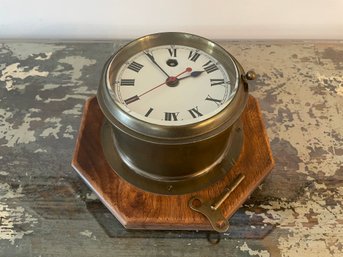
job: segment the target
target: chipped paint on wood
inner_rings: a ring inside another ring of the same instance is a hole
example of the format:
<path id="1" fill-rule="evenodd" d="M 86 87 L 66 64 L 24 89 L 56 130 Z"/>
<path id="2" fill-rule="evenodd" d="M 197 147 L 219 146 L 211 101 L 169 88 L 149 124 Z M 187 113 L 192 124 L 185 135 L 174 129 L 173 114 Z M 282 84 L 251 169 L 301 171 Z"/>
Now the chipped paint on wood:
<path id="1" fill-rule="evenodd" d="M 54 139 L 58 139 L 59 138 L 58 133 L 60 133 L 60 130 L 62 126 L 61 121 L 61 119 L 59 118 L 51 117 L 53 118 L 48 118 L 44 120 L 44 123 L 48 124 L 49 127 L 44 130 L 40 135 L 40 136 L 44 138 L 45 137 L 52 136 L 56 138 Z"/>
<path id="2" fill-rule="evenodd" d="M 11 43 L 3 44 L 2 51 L 3 49 L 3 53 L 10 53 L 21 61 L 24 61 L 33 57 L 36 57 L 44 55 L 47 53 L 53 53 L 56 51 L 63 50 L 66 46 L 55 44 L 27 43 L 13 42 Z"/>
<path id="3" fill-rule="evenodd" d="M 57 102 L 62 102 L 66 101 L 70 99 L 80 99 L 85 100 L 90 96 L 84 95 L 66 95 L 62 98 L 48 98 L 42 102 L 46 103 Z M 37 99 L 38 100 L 43 100 L 39 95 Z"/>
<path id="4" fill-rule="evenodd" d="M 95 64 L 95 60 L 88 59 L 84 57 L 80 56 L 68 56 L 64 58 L 59 60 L 60 63 L 63 63 L 71 65 L 73 69 L 71 70 L 70 71 L 72 81 L 76 81 L 79 80 L 82 75 L 81 70 L 85 67 L 83 66 L 87 66 Z"/>
<path id="5" fill-rule="evenodd" d="M 287 233 L 279 237 L 278 242 L 278 248 L 285 254 L 282 256 L 296 256 L 297 253 L 303 256 L 339 256 L 342 252 L 343 224 L 342 219 L 343 215 L 342 204 L 342 186 L 337 189 L 328 189 L 325 185 L 314 182 L 311 186 L 317 190 L 315 194 L 309 187 L 305 189 L 303 196 L 296 201 L 290 201 L 287 199 L 281 199 L 277 201 L 269 201 L 267 205 L 261 205 L 258 207 L 263 208 L 264 213 L 257 213 L 246 211 L 246 214 L 252 217 L 257 216 L 262 218 L 263 222 L 274 225 Z M 326 200 L 329 196 L 332 202 L 337 204 L 327 206 Z"/>
<path id="6" fill-rule="evenodd" d="M 85 231 L 81 231 L 80 234 L 81 235 L 87 237 L 91 239 L 96 240 L 96 236 L 93 235 L 93 232 L 92 232 L 88 230 L 83 230 Z"/>
<path id="7" fill-rule="evenodd" d="M 73 134 L 70 134 L 76 131 L 74 130 L 73 129 L 71 125 L 68 125 L 65 130 L 63 136 L 63 137 L 68 138 L 74 139 L 72 138 L 74 138 Z"/>
<path id="8" fill-rule="evenodd" d="M 2 70 L 2 74 L 0 77 L 0 81 L 4 81 L 6 85 L 6 89 L 9 91 L 13 90 L 20 85 L 20 89 L 22 89 L 23 88 L 21 83 L 16 82 L 17 79 L 22 80 L 30 76 L 33 77 L 33 76 L 37 76 L 46 77 L 48 74 L 48 72 L 42 71 L 40 71 L 38 66 L 36 66 L 30 69 L 28 66 L 19 67 L 21 63 L 13 63 L 13 64 L 6 66 L 6 68 Z"/>
<path id="9" fill-rule="evenodd" d="M 40 55 L 36 57 L 35 56 L 35 60 L 47 60 L 51 58 L 52 54 L 52 52 L 48 52 L 44 53 L 40 53 Z"/>
<path id="10" fill-rule="evenodd" d="M 84 100 L 96 93 L 102 68 L 106 61 L 124 40 L 113 43 L 0 43 L 0 214 L 3 224 L 0 228 L 0 256 L 98 256 L 128 255 L 133 256 L 224 256 L 341 257 L 343 250 L 343 121 L 342 117 L 343 95 L 343 46 L 342 42 L 227 42 L 219 43 L 235 56 L 246 70 L 254 69 L 258 76 L 256 82 L 250 88 L 251 94 L 258 98 L 266 125 L 276 163 L 274 170 L 256 190 L 251 197 L 231 219 L 231 229 L 217 246 L 210 246 L 196 234 L 183 238 L 168 238 L 168 233 L 150 231 L 139 234 L 141 238 L 136 238 L 115 223 L 112 216 L 105 208 L 91 210 L 91 204 L 102 205 L 70 168 L 70 161 L 80 121 Z M 103 211 L 102 216 L 95 211 Z"/>
<path id="11" fill-rule="evenodd" d="M 7 240 L 13 245 L 15 242 L 15 240 L 22 239 L 24 235 L 33 233 L 33 226 L 37 223 L 37 219 L 27 212 L 24 207 L 16 205 L 15 201 L 18 198 L 23 197 L 22 191 L 22 187 L 20 185 L 17 189 L 13 189 L 9 184 L 4 183 L 0 183 L 0 240 Z M 28 229 L 20 229 L 25 226 L 30 228 Z"/>
<path id="12" fill-rule="evenodd" d="M 5 146 L 12 147 L 18 144 L 27 144 L 35 141 L 35 132 L 30 126 L 31 121 L 38 121 L 42 120 L 38 117 L 33 117 L 31 113 L 26 113 L 22 119 L 15 125 L 10 122 L 13 118 L 13 113 L 4 109 L 0 109 L 0 139 L 4 139 L 6 142 Z"/>
<path id="13" fill-rule="evenodd" d="M 36 150 L 35 149 L 34 153 L 43 153 L 48 151 L 40 148 Z"/>
<path id="14" fill-rule="evenodd" d="M 43 87 L 40 91 L 52 90 L 60 87 L 60 85 L 58 84 L 53 84 L 47 83 L 49 84 L 44 84 Z"/>
<path id="15" fill-rule="evenodd" d="M 251 256 L 266 257 L 270 257 L 270 253 L 268 251 L 264 250 L 254 250 L 250 248 L 246 242 L 244 242 L 242 246 L 239 247 L 240 250 L 244 252 L 249 252 L 247 253 Z"/>
<path id="16" fill-rule="evenodd" d="M 72 109 L 70 109 L 63 111 L 63 114 L 69 114 L 73 115 L 78 116 L 82 114 L 82 107 L 84 107 L 80 104 L 76 104 Z"/>

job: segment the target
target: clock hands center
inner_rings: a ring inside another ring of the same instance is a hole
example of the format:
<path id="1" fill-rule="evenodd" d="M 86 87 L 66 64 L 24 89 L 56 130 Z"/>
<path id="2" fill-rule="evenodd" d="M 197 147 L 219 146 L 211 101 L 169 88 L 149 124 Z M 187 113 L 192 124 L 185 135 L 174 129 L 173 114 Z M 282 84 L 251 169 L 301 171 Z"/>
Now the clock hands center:
<path id="1" fill-rule="evenodd" d="M 154 87 L 149 90 L 144 92 L 137 96 L 139 98 L 148 93 L 166 84 L 166 85 L 170 85 L 175 83 L 178 82 L 178 77 L 182 75 L 187 72 L 191 72 L 193 68 L 187 67 L 184 71 L 179 74 L 175 76 L 169 76 L 166 80 L 166 81 Z"/>
<path id="2" fill-rule="evenodd" d="M 192 70 L 192 68 L 188 67 L 185 71 L 175 76 L 173 76 L 169 77 L 166 81 L 166 84 L 171 87 L 173 87 L 177 86 L 179 81 L 181 78 L 178 77 L 187 72 L 191 72 Z M 186 77 L 188 77 L 187 75 Z"/>
<path id="3" fill-rule="evenodd" d="M 176 77 L 170 77 L 166 84 L 171 87 L 174 87 L 178 85 L 180 80 L 181 80 L 192 77 L 194 78 L 199 76 L 204 71 L 194 71 L 192 72 L 188 75 L 180 78 Z"/>

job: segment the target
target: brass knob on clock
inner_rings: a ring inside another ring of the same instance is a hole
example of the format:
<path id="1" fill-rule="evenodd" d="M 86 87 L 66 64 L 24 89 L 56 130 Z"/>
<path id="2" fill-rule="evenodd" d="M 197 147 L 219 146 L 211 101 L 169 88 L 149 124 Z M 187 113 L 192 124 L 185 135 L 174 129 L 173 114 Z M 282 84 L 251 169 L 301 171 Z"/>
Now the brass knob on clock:
<path id="1" fill-rule="evenodd" d="M 247 72 L 245 76 L 246 79 L 249 80 L 255 80 L 256 78 L 256 73 L 253 71 L 251 70 Z"/>

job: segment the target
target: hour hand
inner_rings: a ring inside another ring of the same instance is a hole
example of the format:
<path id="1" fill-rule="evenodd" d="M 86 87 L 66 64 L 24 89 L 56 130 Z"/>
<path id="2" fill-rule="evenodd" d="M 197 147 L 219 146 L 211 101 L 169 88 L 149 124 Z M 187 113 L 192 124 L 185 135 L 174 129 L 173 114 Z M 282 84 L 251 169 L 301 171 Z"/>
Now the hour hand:
<path id="1" fill-rule="evenodd" d="M 148 53 L 150 52 L 145 52 L 146 56 L 162 71 L 168 78 L 170 77 L 162 68 L 155 60 L 155 59 L 152 54 Z"/>
<path id="2" fill-rule="evenodd" d="M 197 77 L 203 73 L 205 71 L 194 71 L 192 72 L 188 75 L 184 77 L 179 78 L 178 80 L 180 80 L 191 77 Z"/>

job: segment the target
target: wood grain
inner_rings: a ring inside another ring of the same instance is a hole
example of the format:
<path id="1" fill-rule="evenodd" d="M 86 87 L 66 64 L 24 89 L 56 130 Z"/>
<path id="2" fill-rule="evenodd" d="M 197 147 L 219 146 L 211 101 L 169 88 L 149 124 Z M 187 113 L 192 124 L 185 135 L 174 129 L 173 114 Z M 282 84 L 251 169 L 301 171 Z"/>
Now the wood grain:
<path id="1" fill-rule="evenodd" d="M 104 117 L 99 107 L 95 97 L 88 99 L 86 103 L 72 162 L 72 166 L 118 220 L 128 229 L 153 229 L 188 230 L 211 230 L 209 223 L 202 215 L 191 210 L 188 206 L 188 201 L 192 196 L 197 195 L 207 199 L 212 199 L 218 196 L 226 185 L 239 173 L 243 173 L 247 177 L 222 205 L 224 217 L 230 218 L 268 174 L 272 170 L 274 163 L 268 139 L 256 99 L 250 96 L 245 110 L 241 118 L 244 125 L 244 143 L 242 152 L 236 165 L 229 171 L 224 179 L 201 191 L 179 196 L 165 196 L 149 193 L 141 190 L 121 179 L 111 168 L 105 160 L 100 141 L 100 132 Z"/>

